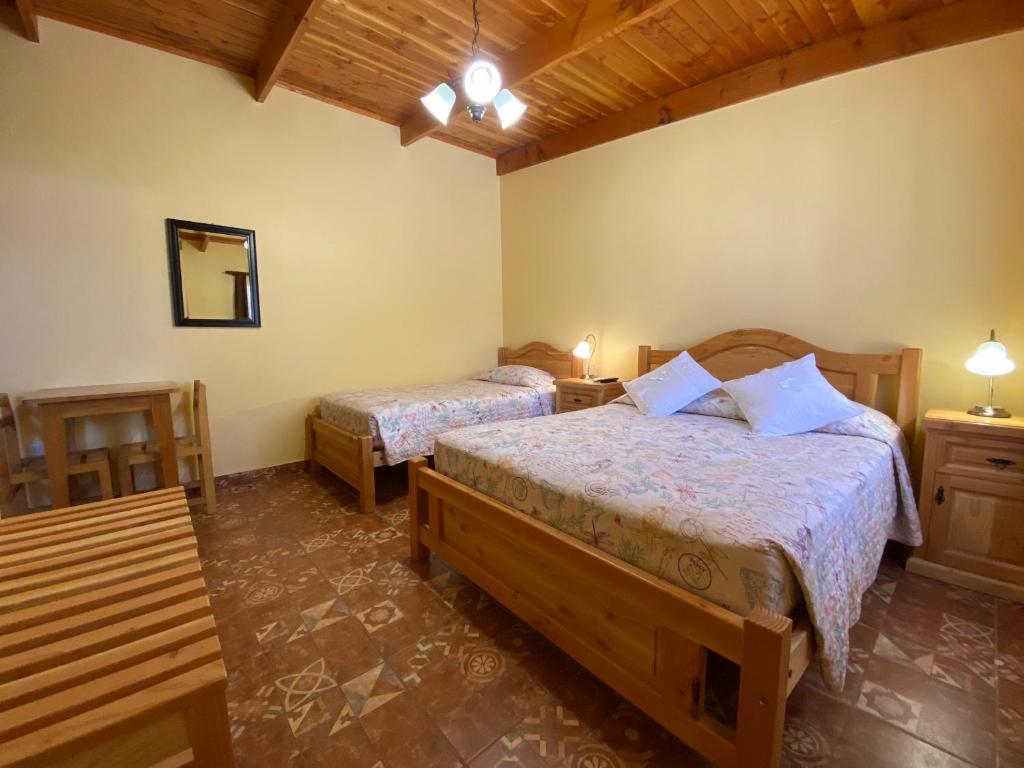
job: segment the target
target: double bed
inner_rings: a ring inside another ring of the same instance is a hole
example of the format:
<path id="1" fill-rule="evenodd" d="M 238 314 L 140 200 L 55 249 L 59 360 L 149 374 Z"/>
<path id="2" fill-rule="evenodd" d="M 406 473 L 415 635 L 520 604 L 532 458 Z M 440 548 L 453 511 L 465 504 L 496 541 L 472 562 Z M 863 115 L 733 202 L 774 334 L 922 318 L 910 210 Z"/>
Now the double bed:
<path id="1" fill-rule="evenodd" d="M 757 436 L 744 421 L 708 409 L 656 419 L 644 417 L 632 405 L 618 404 L 548 418 L 456 430 L 437 439 L 434 471 L 422 459 L 410 462 L 410 521 L 414 559 L 435 551 L 695 749 L 721 766 L 773 766 L 778 765 L 786 698 L 817 650 L 827 682 L 840 688 L 845 671 L 849 627 L 858 619 L 861 594 L 872 583 L 887 538 L 916 543 L 919 532 L 903 448 L 916 426 L 920 350 L 906 349 L 891 355 L 835 354 L 777 332 L 741 329 L 688 348 L 692 357 L 721 380 L 737 378 L 814 352 L 821 372 L 846 396 L 870 407 L 860 416 L 818 431 L 784 438 Z M 708 712 L 708 660 L 719 657 L 740 667 L 735 722 L 724 722 Z M 639 348 L 640 374 L 674 358 L 679 351 Z"/>
<path id="2" fill-rule="evenodd" d="M 316 411 L 306 419 L 307 451 L 314 474 L 324 466 L 359 492 L 361 511 L 369 513 L 375 508 L 376 494 L 374 471 L 375 467 L 396 465 L 416 456 L 431 455 L 435 436 L 462 426 L 529 418 L 552 413 L 554 409 L 554 385 L 546 381 L 534 386 L 523 386 L 473 379 L 456 382 L 389 389 L 333 392 L 322 397 Z M 518 349 L 502 348 L 498 349 L 498 366 L 523 366 L 545 372 L 556 379 L 578 376 L 582 373 L 582 361 L 543 342 L 532 342 Z"/>

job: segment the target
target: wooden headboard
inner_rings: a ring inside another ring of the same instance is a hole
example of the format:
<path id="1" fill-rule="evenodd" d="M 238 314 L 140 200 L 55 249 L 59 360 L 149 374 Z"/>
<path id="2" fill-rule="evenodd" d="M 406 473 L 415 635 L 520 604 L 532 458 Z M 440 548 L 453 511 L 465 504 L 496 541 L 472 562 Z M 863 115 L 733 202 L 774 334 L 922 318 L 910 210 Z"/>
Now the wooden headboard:
<path id="1" fill-rule="evenodd" d="M 502 347 L 498 349 L 498 365 L 522 365 L 529 366 L 543 370 L 558 378 L 582 377 L 584 361 L 574 356 L 571 351 L 561 351 L 543 342 L 535 341 L 516 349 Z"/>
<path id="2" fill-rule="evenodd" d="M 903 431 L 909 444 L 913 444 L 917 421 L 922 350 L 918 348 L 905 348 L 895 354 L 867 354 L 841 353 L 823 349 L 784 333 L 765 329 L 741 329 L 724 333 L 688 348 L 690 355 L 720 380 L 734 379 L 814 353 L 818 368 L 834 387 L 851 399 L 889 414 Z M 649 346 L 640 346 L 638 358 L 638 370 L 640 376 L 677 356 L 683 350 L 654 350 Z M 881 376 L 896 377 L 895 405 L 883 401 L 879 394 L 879 380 Z"/>

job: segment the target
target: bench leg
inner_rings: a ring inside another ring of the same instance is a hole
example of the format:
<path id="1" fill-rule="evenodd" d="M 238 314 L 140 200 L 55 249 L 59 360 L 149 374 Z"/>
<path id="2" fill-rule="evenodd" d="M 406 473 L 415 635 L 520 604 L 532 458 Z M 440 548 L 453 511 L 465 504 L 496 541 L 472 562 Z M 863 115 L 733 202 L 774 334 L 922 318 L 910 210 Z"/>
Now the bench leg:
<path id="1" fill-rule="evenodd" d="M 193 755 L 195 768 L 233 768 L 235 764 L 232 749 L 229 718 L 227 713 L 226 690 L 222 686 L 195 697 L 186 711 L 186 726 Z"/>

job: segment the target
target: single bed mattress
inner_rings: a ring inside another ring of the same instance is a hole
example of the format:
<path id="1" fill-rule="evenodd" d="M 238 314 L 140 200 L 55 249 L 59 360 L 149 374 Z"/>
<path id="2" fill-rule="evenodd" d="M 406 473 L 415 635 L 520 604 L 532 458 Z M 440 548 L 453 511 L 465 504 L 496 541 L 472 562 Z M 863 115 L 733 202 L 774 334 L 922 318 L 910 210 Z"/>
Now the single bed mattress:
<path id="1" fill-rule="evenodd" d="M 466 428 L 442 435 L 435 444 L 436 470 L 497 500 L 743 616 L 759 605 L 786 615 L 804 601 L 816 630 L 825 677 L 833 687 L 842 687 L 848 653 L 848 630 L 859 618 L 861 596 L 875 578 L 885 543 L 890 537 L 915 546 L 922 541 L 899 428 L 887 417 L 873 410 L 818 432 L 786 437 L 765 437 L 754 434 L 745 420 L 679 413 L 663 418 L 644 417 L 633 405 L 613 405 L 522 422 Z"/>
<path id="2" fill-rule="evenodd" d="M 383 449 L 386 464 L 395 465 L 416 456 L 433 454 L 435 436 L 459 427 L 540 416 L 553 413 L 555 386 L 538 387 L 509 385 L 480 380 L 468 380 L 457 382 L 399 388 L 356 391 L 341 391 L 322 396 L 320 403 L 320 415 L 325 421 L 355 434 L 373 436 L 375 449 Z"/>

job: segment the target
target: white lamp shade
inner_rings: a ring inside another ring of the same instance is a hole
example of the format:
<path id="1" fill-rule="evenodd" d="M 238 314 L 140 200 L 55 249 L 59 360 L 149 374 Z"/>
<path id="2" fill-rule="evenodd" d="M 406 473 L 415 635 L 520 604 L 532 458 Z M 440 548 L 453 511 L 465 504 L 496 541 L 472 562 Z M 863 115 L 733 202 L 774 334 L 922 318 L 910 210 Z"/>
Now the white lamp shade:
<path id="1" fill-rule="evenodd" d="M 579 342 L 573 350 L 573 355 L 578 358 L 586 360 L 592 356 L 593 351 L 591 345 L 585 340 Z"/>
<path id="2" fill-rule="evenodd" d="M 494 99 L 494 104 L 500 120 L 502 128 L 506 129 L 518 121 L 521 116 L 525 113 L 528 107 L 507 89 L 502 89 Z"/>
<path id="3" fill-rule="evenodd" d="M 442 83 L 435 88 L 432 92 L 421 98 L 421 101 L 430 113 L 441 123 L 447 125 L 448 120 L 456 100 L 456 95 L 453 89 L 447 83 Z"/>
<path id="4" fill-rule="evenodd" d="M 1008 356 L 1006 348 L 1002 343 L 991 339 L 979 345 L 974 355 L 966 361 L 965 366 L 969 371 L 978 375 L 989 377 L 1005 375 L 1015 370 L 1015 364 Z"/>
<path id="5" fill-rule="evenodd" d="M 464 76 L 464 88 L 467 98 L 473 103 L 479 105 L 485 105 L 491 102 L 501 89 L 501 76 L 495 65 L 482 59 L 475 59 L 470 64 Z"/>

